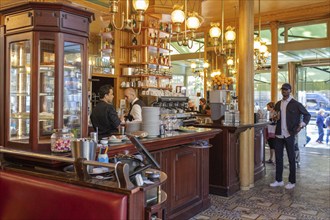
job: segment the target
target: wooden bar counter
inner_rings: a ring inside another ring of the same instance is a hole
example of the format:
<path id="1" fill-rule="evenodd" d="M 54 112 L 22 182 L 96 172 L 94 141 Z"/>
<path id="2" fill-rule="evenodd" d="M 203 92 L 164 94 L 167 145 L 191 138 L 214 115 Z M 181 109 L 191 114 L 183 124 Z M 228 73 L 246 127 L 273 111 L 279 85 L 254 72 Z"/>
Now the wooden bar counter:
<path id="1" fill-rule="evenodd" d="M 143 202 L 145 199 L 141 190 L 137 193 L 133 193 L 128 189 L 128 193 L 120 189 L 114 189 L 114 193 L 124 194 L 128 195 L 128 219 L 134 219 L 134 216 L 141 216 L 137 219 L 150 219 L 152 215 L 157 212 L 157 217 L 168 219 L 188 219 L 206 209 L 210 206 L 209 191 L 209 149 L 213 149 L 209 143 L 208 140 L 214 137 L 222 131 L 219 129 L 201 128 L 197 128 L 193 131 L 185 132 L 174 131 L 162 137 L 148 138 L 140 139 L 140 141 L 146 149 L 150 152 L 160 165 L 163 175 L 166 175 L 166 182 L 161 180 L 161 190 L 165 195 L 164 203 L 160 203 L 162 207 L 154 206 L 150 206 L 150 208 L 145 210 L 145 214 L 141 213 L 142 208 L 144 207 Z M 138 153 L 135 147 L 129 140 L 118 144 L 111 144 L 108 153 L 109 157 L 120 154 L 128 153 L 131 154 Z M 74 181 L 72 177 L 62 181 L 68 184 L 74 184 L 97 189 L 108 190 L 113 188 L 105 188 L 101 185 L 88 182 Z M 58 175 L 52 175 L 51 168 L 45 168 L 46 175 L 41 175 L 40 173 L 36 176 L 52 180 L 59 180 Z M 64 156 L 57 156 L 67 160 L 72 160 L 71 155 Z M 24 154 L 30 154 L 26 150 Z M 30 163 L 29 167 L 34 167 Z M 69 174 L 62 173 L 65 176 Z M 33 163 L 34 159 L 29 162 Z M 37 164 L 36 167 L 41 167 Z"/>
<path id="2" fill-rule="evenodd" d="M 220 133 L 220 129 L 199 128 L 192 132 L 179 132 L 175 131 L 170 135 L 163 137 L 141 139 L 142 144 L 149 150 L 153 156 L 160 164 L 161 170 L 167 174 L 167 182 L 161 188 L 166 192 L 168 197 L 166 204 L 166 219 L 188 219 L 200 212 L 206 209 L 210 206 L 209 193 L 209 149 L 213 149 L 208 147 L 201 148 L 195 147 L 194 142 L 201 140 L 207 140 L 214 137 Z M 135 147 L 130 143 L 110 146 L 109 155 L 110 157 L 115 154 L 122 153 L 127 150 L 131 153 L 136 153 Z"/>
<path id="3" fill-rule="evenodd" d="M 208 128 L 217 128 L 222 130 L 222 132 L 216 135 L 214 138 L 210 139 L 210 144 L 214 145 L 210 150 L 210 189 L 210 193 L 225 196 L 230 196 L 240 190 L 240 185 L 239 174 L 240 170 L 239 152 L 240 141 L 239 137 L 241 133 L 248 129 L 255 128 L 254 151 L 254 163 L 255 167 L 254 175 L 255 181 L 261 178 L 265 175 L 264 153 L 265 137 L 265 128 L 268 123 L 247 124 L 241 124 L 236 126 L 232 125 L 227 126 L 215 123 L 211 124 L 200 124 L 194 126 Z"/>

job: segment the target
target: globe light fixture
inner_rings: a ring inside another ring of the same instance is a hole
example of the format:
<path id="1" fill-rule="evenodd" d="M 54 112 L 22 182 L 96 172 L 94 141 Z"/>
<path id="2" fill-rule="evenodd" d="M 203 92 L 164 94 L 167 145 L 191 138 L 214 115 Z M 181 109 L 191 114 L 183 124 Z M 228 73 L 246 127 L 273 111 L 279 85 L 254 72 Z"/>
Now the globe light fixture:
<path id="1" fill-rule="evenodd" d="M 226 29 L 226 33 L 224 30 L 224 0 L 221 0 L 222 5 L 221 16 L 221 30 L 220 27 L 220 23 L 212 23 L 211 21 L 210 27 L 209 34 L 212 39 L 212 43 L 214 47 L 214 50 L 217 55 L 221 55 L 226 56 L 226 49 L 232 49 L 233 47 L 234 42 L 236 38 L 236 34 L 234 30 L 236 28 L 229 26 Z"/>
<path id="2" fill-rule="evenodd" d="M 256 66 L 257 70 L 258 69 L 262 68 L 263 64 L 265 64 L 266 63 L 269 56 L 268 47 L 267 49 L 266 43 L 262 41 L 261 36 L 261 23 L 260 4 L 260 0 L 259 1 L 258 18 L 259 22 L 258 27 L 258 33 L 254 41 L 254 58 Z"/>
<path id="3" fill-rule="evenodd" d="M 174 10 L 171 14 L 171 18 L 173 25 L 174 26 L 173 31 L 176 35 L 177 42 L 179 46 L 187 46 L 190 50 L 193 46 L 193 42 L 196 37 L 195 35 L 195 31 L 200 27 L 202 22 L 203 22 L 203 18 L 196 12 L 187 13 L 187 0 L 185 0 L 184 11 L 183 10 L 183 6 L 174 5 Z M 181 32 L 181 25 L 184 24 L 184 30 L 185 31 Z"/>

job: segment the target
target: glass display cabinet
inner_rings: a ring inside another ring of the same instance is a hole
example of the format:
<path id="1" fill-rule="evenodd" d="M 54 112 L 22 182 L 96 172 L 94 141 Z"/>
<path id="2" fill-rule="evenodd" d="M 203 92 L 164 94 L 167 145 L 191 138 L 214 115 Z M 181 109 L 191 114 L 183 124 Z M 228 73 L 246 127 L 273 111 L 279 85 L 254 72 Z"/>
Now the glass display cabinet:
<path id="1" fill-rule="evenodd" d="M 92 20 L 93 14 L 84 10 L 57 3 L 50 3 L 30 2 L 22 5 L 4 9 L 0 12 L 3 18 L 1 23 L 5 28 L 0 37 L 4 43 L 5 49 L 0 61 L 4 65 L 4 69 L 0 74 L 0 79 L 5 81 L 5 94 L 1 94 L 0 105 L 4 113 L 3 117 L 4 125 L 0 125 L 5 147 L 11 147 L 35 151 L 50 151 L 50 137 L 54 129 L 69 128 L 76 137 L 86 137 L 88 128 L 87 101 L 87 42 L 89 31 L 89 24 Z"/>

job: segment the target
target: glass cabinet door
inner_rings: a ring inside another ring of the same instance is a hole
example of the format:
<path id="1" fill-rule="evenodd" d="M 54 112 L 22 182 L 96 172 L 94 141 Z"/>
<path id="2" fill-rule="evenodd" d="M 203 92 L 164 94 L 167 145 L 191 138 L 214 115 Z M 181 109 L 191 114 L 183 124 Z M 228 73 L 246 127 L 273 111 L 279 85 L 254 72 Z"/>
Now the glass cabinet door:
<path id="1" fill-rule="evenodd" d="M 27 143 L 29 142 L 30 128 L 30 96 L 31 90 L 30 86 L 31 78 L 30 68 L 31 60 L 31 45 L 30 41 L 21 41 L 15 42 L 9 44 L 10 53 L 9 56 L 10 68 L 9 66 L 10 74 L 10 113 L 9 111 L 10 129 L 9 133 L 10 135 L 10 141 L 17 141 Z"/>
<path id="2" fill-rule="evenodd" d="M 54 101 L 55 79 L 54 80 L 55 72 L 55 45 L 54 41 L 46 40 L 40 40 L 40 49 L 39 53 L 40 61 L 39 75 L 40 79 L 39 88 L 39 136 L 41 140 L 44 137 L 48 137 L 52 134 L 54 127 Z"/>
<path id="3" fill-rule="evenodd" d="M 72 133 L 77 137 L 81 137 L 82 109 L 82 73 L 82 45 L 77 43 L 68 42 L 64 42 L 64 94 L 63 98 L 64 102 L 63 106 L 64 122 L 64 127 L 70 128 Z"/>

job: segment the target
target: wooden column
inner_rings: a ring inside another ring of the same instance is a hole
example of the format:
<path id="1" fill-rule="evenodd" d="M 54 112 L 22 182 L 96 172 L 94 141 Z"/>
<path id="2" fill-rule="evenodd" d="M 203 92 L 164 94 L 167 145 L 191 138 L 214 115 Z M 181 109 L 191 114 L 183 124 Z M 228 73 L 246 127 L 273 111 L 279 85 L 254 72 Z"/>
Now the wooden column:
<path id="1" fill-rule="evenodd" d="M 238 49 L 239 55 L 239 62 L 238 93 L 239 107 L 241 115 L 241 123 L 252 124 L 254 121 L 254 75 L 253 46 L 254 38 L 253 34 L 254 26 L 254 1 L 239 0 L 239 45 Z M 240 139 L 240 184 L 242 190 L 248 190 L 253 185 L 254 179 L 254 130 L 252 129 L 241 134 Z"/>
<path id="2" fill-rule="evenodd" d="M 278 33 L 279 23 L 277 22 L 272 22 L 270 23 L 271 33 L 271 99 L 274 103 L 275 102 L 278 100 Z"/>
<path id="3" fill-rule="evenodd" d="M 291 95 L 294 97 L 296 97 L 297 90 L 296 83 L 296 77 L 297 73 L 296 68 L 296 63 L 294 62 L 289 62 L 288 65 L 288 77 L 289 83 L 290 83 L 292 87 L 291 91 Z"/>

